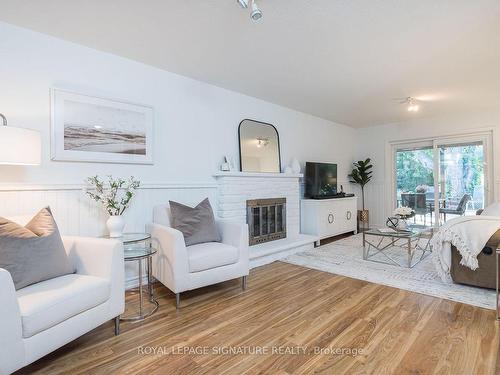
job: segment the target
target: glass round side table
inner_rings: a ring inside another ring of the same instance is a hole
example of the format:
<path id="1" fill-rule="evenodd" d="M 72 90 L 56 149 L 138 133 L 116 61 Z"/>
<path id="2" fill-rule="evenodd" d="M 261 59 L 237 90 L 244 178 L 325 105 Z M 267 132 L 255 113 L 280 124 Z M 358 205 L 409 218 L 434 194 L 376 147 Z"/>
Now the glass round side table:
<path id="1" fill-rule="evenodd" d="M 124 258 L 125 262 L 137 261 L 139 268 L 139 285 L 137 289 L 137 292 L 139 296 L 139 313 L 136 315 L 124 315 L 120 316 L 120 321 L 135 321 L 142 320 L 150 316 L 156 312 L 159 306 L 158 302 L 154 297 L 153 283 L 151 274 L 152 272 L 152 256 L 158 251 L 151 245 L 151 235 L 147 233 L 124 233 L 122 237 L 112 238 L 123 242 L 124 252 Z M 145 264 L 147 279 L 148 297 L 146 301 L 149 305 L 144 306 L 143 285 L 143 265 Z M 110 238 L 108 235 L 104 238 Z"/>

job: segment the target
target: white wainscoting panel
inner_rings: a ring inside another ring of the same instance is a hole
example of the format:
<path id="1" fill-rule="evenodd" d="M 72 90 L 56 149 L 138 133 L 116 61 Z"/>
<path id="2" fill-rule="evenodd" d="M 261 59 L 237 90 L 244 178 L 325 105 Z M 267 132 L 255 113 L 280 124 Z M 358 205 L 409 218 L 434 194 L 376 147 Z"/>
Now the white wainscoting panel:
<path id="1" fill-rule="evenodd" d="M 102 207 L 84 194 L 83 185 L 50 185 L 30 186 L 26 185 L 10 186 L 0 185 L 0 216 L 13 216 L 34 214 L 43 207 L 50 206 L 62 235 L 84 236 L 99 237 L 107 234 L 106 223 L 108 216 Z M 153 206 L 172 200 L 189 205 L 195 205 L 208 196 L 214 208 L 216 200 L 216 185 L 213 181 L 206 183 L 166 184 L 143 184 L 138 190 L 131 205 L 125 214 L 126 223 L 125 232 L 144 232 L 146 223 L 152 221 Z M 126 287 L 134 287 L 138 282 L 136 261 L 126 265 Z"/>
<path id="2" fill-rule="evenodd" d="M 384 181 L 370 181 L 365 187 L 365 206 L 370 212 L 370 226 L 377 227 L 381 227 L 385 226 L 385 222 L 387 218 L 390 214 L 388 213 L 389 207 L 393 202 L 387 202 L 387 193 L 386 186 Z M 359 209 L 361 209 L 361 199 L 359 199 Z"/>

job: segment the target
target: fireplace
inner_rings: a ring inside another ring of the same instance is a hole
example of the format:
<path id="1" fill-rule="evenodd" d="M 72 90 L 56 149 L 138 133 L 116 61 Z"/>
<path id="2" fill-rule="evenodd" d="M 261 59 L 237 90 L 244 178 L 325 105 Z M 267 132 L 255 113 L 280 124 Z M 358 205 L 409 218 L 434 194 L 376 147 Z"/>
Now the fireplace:
<path id="1" fill-rule="evenodd" d="M 250 246 L 279 239 L 286 238 L 286 198 L 273 198 L 269 199 L 263 199 L 247 200 L 247 222 L 249 226 L 249 244 Z"/>

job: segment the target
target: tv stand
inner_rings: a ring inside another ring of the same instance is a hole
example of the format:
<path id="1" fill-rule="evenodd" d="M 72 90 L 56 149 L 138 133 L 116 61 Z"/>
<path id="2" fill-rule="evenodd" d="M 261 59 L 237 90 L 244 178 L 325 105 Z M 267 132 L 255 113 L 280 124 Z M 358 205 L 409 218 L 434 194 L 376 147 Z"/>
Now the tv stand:
<path id="1" fill-rule="evenodd" d="M 320 246 L 320 240 L 349 232 L 357 233 L 357 198 L 353 195 L 349 196 L 345 196 L 327 199 L 301 199 L 301 233 L 318 236 L 319 238 L 315 245 Z"/>

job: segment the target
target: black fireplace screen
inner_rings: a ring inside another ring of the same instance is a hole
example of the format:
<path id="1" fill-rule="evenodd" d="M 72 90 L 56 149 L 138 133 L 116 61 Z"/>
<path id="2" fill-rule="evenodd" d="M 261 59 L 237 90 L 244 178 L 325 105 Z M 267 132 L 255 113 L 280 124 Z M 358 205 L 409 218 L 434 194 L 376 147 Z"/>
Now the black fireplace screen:
<path id="1" fill-rule="evenodd" d="M 247 200 L 247 222 L 249 226 L 249 246 L 284 238 L 286 237 L 286 198 L 272 198 L 270 199 L 265 199 Z"/>

